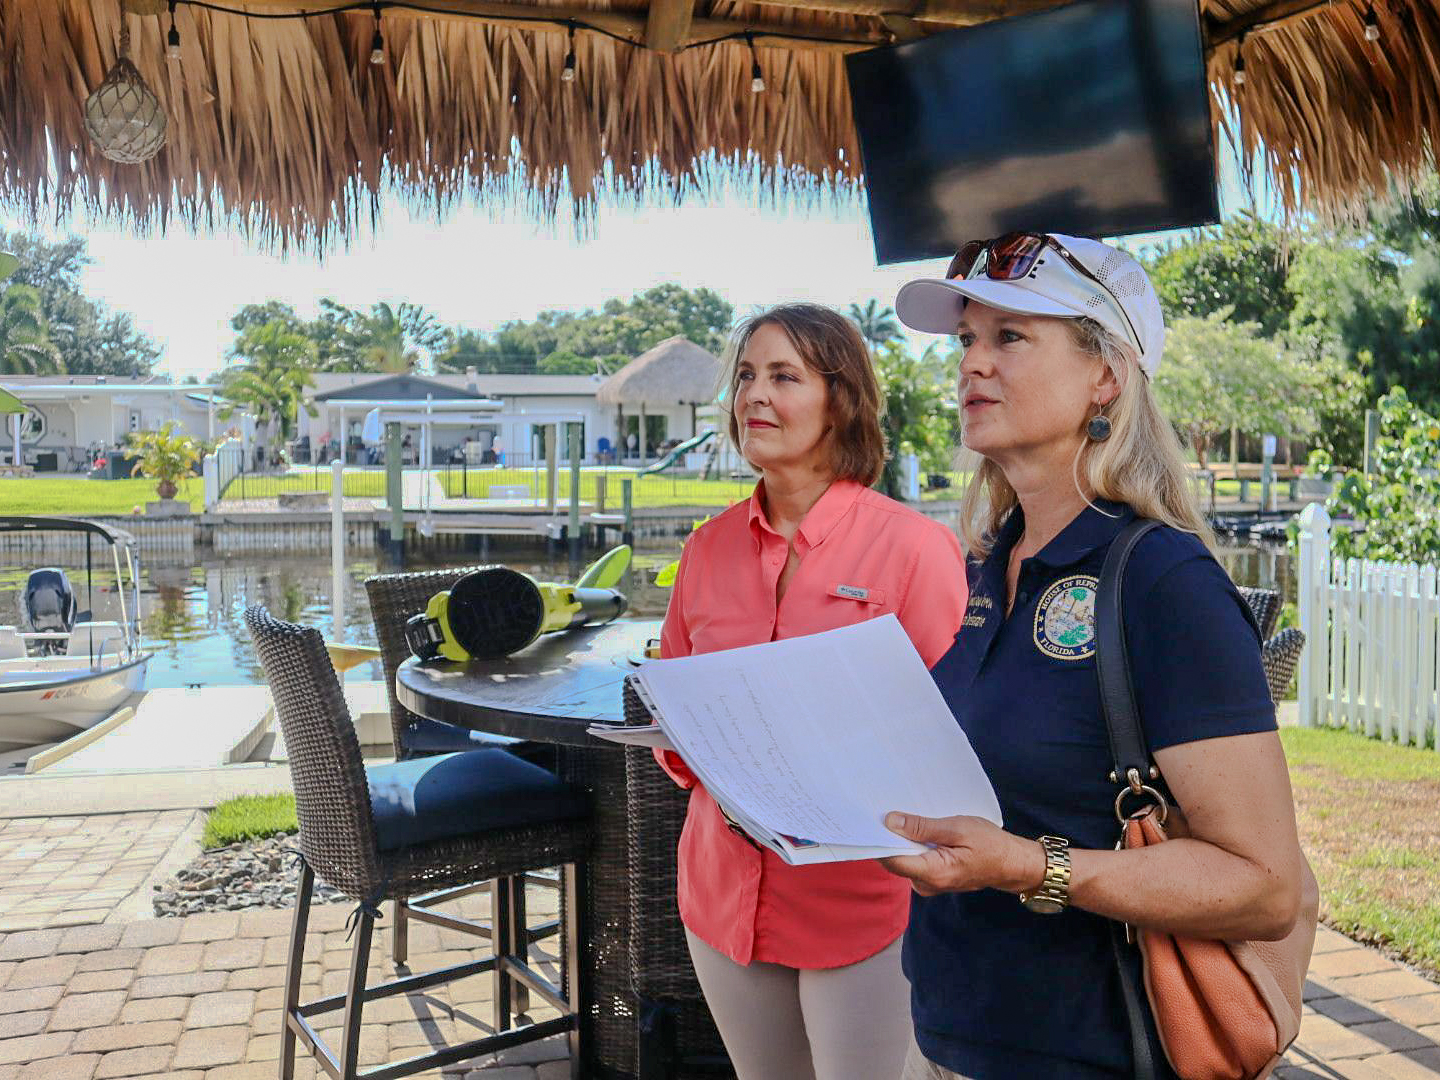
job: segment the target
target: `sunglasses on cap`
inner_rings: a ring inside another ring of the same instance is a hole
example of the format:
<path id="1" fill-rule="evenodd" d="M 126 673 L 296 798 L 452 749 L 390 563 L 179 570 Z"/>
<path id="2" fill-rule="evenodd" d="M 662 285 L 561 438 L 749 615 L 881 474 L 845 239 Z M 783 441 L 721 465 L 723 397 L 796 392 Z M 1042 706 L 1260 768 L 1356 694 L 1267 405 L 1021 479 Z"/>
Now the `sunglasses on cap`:
<path id="1" fill-rule="evenodd" d="M 1047 247 L 1051 248 L 1073 269 L 1083 277 L 1095 283 L 1111 300 L 1124 319 L 1136 346 L 1144 353 L 1140 338 L 1125 308 L 1105 283 L 1051 235 L 1042 233 L 1012 232 L 992 239 L 971 241 L 962 246 L 951 261 L 945 275 L 947 280 L 976 278 L 983 272 L 988 279 L 1002 282 L 1023 280 L 1033 271 Z"/>

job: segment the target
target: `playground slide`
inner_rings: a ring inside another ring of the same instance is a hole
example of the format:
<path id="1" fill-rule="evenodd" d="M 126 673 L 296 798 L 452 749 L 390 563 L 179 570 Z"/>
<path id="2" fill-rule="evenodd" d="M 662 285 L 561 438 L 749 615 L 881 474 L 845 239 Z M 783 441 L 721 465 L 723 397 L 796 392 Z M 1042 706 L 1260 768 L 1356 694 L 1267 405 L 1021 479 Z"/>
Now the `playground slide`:
<path id="1" fill-rule="evenodd" d="M 709 429 L 690 439 L 679 444 L 657 461 L 643 469 L 639 470 L 636 475 L 642 476 L 663 471 L 672 467 L 682 460 L 685 454 L 698 449 L 715 436 L 715 429 Z"/>

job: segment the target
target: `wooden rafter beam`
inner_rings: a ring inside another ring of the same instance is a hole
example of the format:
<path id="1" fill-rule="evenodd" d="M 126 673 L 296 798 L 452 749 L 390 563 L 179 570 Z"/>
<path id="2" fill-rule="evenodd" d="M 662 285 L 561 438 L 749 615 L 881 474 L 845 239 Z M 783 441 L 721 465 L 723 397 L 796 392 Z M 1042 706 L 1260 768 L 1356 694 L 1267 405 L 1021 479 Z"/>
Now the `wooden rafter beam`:
<path id="1" fill-rule="evenodd" d="M 970 26 L 1016 15 L 1027 14 L 1062 6 L 1072 0 L 752 0 L 761 5 L 830 13 L 880 17 L 899 16 L 913 21 L 949 26 Z"/>
<path id="2" fill-rule="evenodd" d="M 647 48 L 648 19 L 642 14 L 582 8 L 545 6 L 489 0 L 423 0 L 426 11 L 398 6 L 382 8 L 384 19 L 463 19 L 539 32 L 566 33 L 572 21 L 581 33 L 590 28 Z M 847 53 L 872 48 L 889 42 L 889 35 L 880 30 L 814 29 L 760 22 L 691 17 L 689 27 L 675 49 L 751 34 L 758 46 L 799 50 L 814 50 Z M 290 13 L 323 12 L 336 6 L 334 0 L 240 0 L 246 10 L 256 13 L 286 12 Z"/>
<path id="3" fill-rule="evenodd" d="M 1332 7 L 1331 0 L 1277 0 L 1277 2 L 1266 4 L 1242 15 L 1222 22 L 1207 21 L 1207 33 L 1208 45 L 1211 49 L 1237 39 L 1247 33 L 1268 31 L 1298 20 L 1303 20 Z"/>
<path id="4" fill-rule="evenodd" d="M 648 12 L 645 35 L 647 47 L 655 51 L 668 53 L 675 52 L 687 40 L 694 18 L 694 0 L 651 0 Z"/>

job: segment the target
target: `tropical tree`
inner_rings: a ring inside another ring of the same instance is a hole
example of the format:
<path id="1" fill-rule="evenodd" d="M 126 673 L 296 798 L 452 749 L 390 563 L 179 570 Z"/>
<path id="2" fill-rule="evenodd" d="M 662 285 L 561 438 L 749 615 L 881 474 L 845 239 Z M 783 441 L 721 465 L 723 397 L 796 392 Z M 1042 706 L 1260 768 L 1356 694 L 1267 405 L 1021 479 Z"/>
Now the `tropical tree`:
<path id="1" fill-rule="evenodd" d="M 1375 446 L 1375 472 L 1368 475 L 1361 470 L 1351 470 L 1326 504 L 1331 516 L 1353 519 L 1353 527 L 1334 531 L 1334 551 L 1339 556 L 1398 561 L 1433 561 L 1440 556 L 1440 420 L 1413 404 L 1403 387 L 1397 387 L 1378 401 L 1381 423 L 1380 434 Z"/>
<path id="2" fill-rule="evenodd" d="M 1323 391 L 1320 371 L 1304 362 L 1280 342 L 1264 337 L 1257 323 L 1231 321 L 1228 308 L 1206 316 L 1177 318 L 1170 323 L 1164 360 L 1155 376 L 1155 389 L 1170 420 L 1186 436 L 1202 467 L 1207 467 L 1210 445 L 1230 429 L 1288 437 L 1309 436 L 1315 429 L 1315 416 Z"/>
<path id="3" fill-rule="evenodd" d="M 127 436 L 127 443 L 137 454 L 138 460 L 132 471 L 132 475 L 143 475 L 157 481 L 157 493 L 161 499 L 171 499 L 177 494 L 179 482 L 190 477 L 201 455 L 201 446 L 187 434 L 174 434 L 172 423 L 167 423 L 159 431 L 137 432 Z"/>
<path id="4" fill-rule="evenodd" d="M 91 261 L 86 252 L 86 240 L 75 237 L 54 243 L 20 232 L 0 235 L 0 247 L 7 247 L 19 256 L 20 265 L 12 277 L 13 284 L 30 286 L 37 291 L 48 339 L 58 352 L 60 369 L 71 374 L 100 374 L 119 377 L 149 377 L 161 352 L 159 345 L 138 330 L 129 314 L 110 311 L 82 293 L 80 275 Z"/>
<path id="5" fill-rule="evenodd" d="M 909 453 L 917 454 L 923 471 L 940 472 L 947 468 L 956 444 L 958 413 L 952 381 L 939 347 L 933 344 L 917 356 L 897 340 L 884 345 L 876 356 L 876 367 L 884 400 L 882 423 L 890 453 L 878 487 L 883 493 L 897 498 L 902 491 L 898 458 Z"/>
<path id="6" fill-rule="evenodd" d="M 328 299 L 322 302 L 322 317 L 311 327 L 311 335 L 321 350 L 321 362 L 327 370 L 403 374 L 431 366 L 434 357 L 449 349 L 451 333 L 435 316 L 420 306 L 406 302 L 396 305 L 378 301 L 367 311 L 351 310 Z M 332 327 L 334 331 L 332 340 L 324 340 Z"/>
<path id="7" fill-rule="evenodd" d="M 38 291 L 29 286 L 10 283 L 0 293 L 0 373 L 15 375 L 28 374 L 52 374 L 65 370 L 59 351 L 49 337 Z"/>
<path id="8" fill-rule="evenodd" d="M 872 298 L 863 306 L 853 303 L 849 305 L 847 315 L 856 325 L 862 337 L 873 350 L 878 350 L 890 342 L 900 339 L 903 335 L 903 330 L 893 308 L 886 306 L 882 307 L 876 299 Z"/>
<path id="9" fill-rule="evenodd" d="M 1277 226 L 1245 212 L 1216 227 L 1197 231 L 1186 240 L 1153 254 L 1145 260 L 1146 268 L 1168 319 L 1209 315 L 1227 309 L 1236 321 L 1259 323 L 1263 336 L 1272 336 L 1285 326 L 1295 299 L 1287 288 L 1287 238 Z"/>
<path id="10" fill-rule="evenodd" d="M 311 416 L 317 415 L 317 410 L 304 401 L 305 390 L 314 385 L 313 370 L 316 349 L 313 340 L 277 321 L 250 327 L 240 333 L 232 350 L 233 363 L 220 374 L 220 389 L 227 403 L 220 411 L 221 419 L 229 419 L 241 407 L 255 416 L 257 423 L 267 431 L 267 440 L 274 444 L 293 436 L 299 410 L 303 405 Z"/>

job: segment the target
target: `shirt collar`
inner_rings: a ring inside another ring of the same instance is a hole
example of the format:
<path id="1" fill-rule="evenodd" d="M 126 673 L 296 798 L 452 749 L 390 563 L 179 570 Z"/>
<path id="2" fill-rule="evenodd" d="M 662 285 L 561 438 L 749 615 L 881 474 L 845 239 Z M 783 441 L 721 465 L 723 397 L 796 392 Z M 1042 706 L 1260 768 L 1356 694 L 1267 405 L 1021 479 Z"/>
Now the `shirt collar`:
<path id="1" fill-rule="evenodd" d="M 1119 533 L 1136 515 L 1128 505 L 1107 500 L 1096 498 L 1034 557 L 1054 569 L 1074 565 L 1098 549 L 1109 545 Z"/>
<path id="2" fill-rule="evenodd" d="M 840 479 L 833 482 L 806 514 L 799 527 L 796 538 L 802 538 L 807 548 L 818 547 L 855 503 L 866 487 L 851 479 Z M 757 544 L 762 532 L 775 532 L 765 515 L 763 477 L 755 487 L 748 506 L 747 520 Z"/>
<path id="3" fill-rule="evenodd" d="M 1067 567 L 1079 562 L 1096 550 L 1109 544 L 1136 515 L 1127 504 L 1096 498 L 1033 558 L 1053 568 Z M 1022 510 L 1017 505 L 1001 526 L 986 562 L 986 566 L 999 565 L 1002 575 L 1014 545 L 1023 533 L 1024 519 Z"/>

